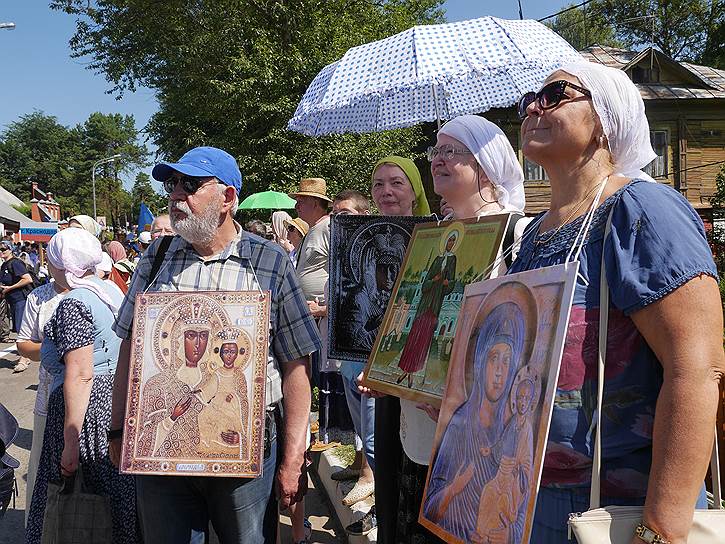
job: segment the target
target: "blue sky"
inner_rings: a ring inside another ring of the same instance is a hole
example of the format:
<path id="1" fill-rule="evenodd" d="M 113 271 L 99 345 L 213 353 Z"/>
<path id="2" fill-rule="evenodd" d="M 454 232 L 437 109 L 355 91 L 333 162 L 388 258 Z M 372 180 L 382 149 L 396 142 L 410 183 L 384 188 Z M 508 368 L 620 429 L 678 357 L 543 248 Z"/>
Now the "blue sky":
<path id="1" fill-rule="evenodd" d="M 72 126 L 85 121 L 92 112 L 134 114 L 139 130 L 144 127 L 157 108 L 153 91 L 141 89 L 134 93 L 126 93 L 120 101 L 105 93 L 110 87 L 103 76 L 86 69 L 87 60 L 71 58 L 68 42 L 74 31 L 74 21 L 71 16 L 50 10 L 46 0 L 3 0 L 0 4 L 0 22 L 15 22 L 15 30 L 0 30 L 0 130 L 24 114 L 37 110 L 56 117 L 61 124 Z M 444 4 L 449 22 L 489 15 L 511 19 L 518 18 L 518 5 L 516 0 L 448 0 Z M 559 0 L 544 2 L 537 0 L 521 0 L 525 18 L 537 19 L 554 13 L 571 2 Z"/>

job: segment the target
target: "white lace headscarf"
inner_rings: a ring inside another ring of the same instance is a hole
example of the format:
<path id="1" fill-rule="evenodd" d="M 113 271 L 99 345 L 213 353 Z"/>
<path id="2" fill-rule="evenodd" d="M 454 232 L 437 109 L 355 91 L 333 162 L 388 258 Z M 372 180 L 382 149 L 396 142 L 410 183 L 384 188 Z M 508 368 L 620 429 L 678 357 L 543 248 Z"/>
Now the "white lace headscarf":
<path id="1" fill-rule="evenodd" d="M 645 113 L 644 103 L 637 88 L 622 70 L 608 67 L 594 62 L 578 61 L 562 66 L 561 70 L 578 78 L 582 85 L 591 92 L 593 106 L 600 120 L 607 141 L 614 165 L 614 173 L 630 178 L 638 178 L 653 182 L 656 181 L 641 170 L 657 157 L 651 145 L 648 122 Z"/>
<path id="2" fill-rule="evenodd" d="M 287 212 L 283 211 L 275 211 L 272 215 L 272 228 L 276 241 L 288 241 L 287 233 L 287 229 L 284 222 L 291 222 L 292 218 Z"/>
<path id="3" fill-rule="evenodd" d="M 483 170 L 493 185 L 495 197 L 498 202 L 505 210 L 523 212 L 525 206 L 524 179 L 523 172 L 515 153 L 508 139 L 500 128 L 493 123 L 482 117 L 474 115 L 462 115 L 447 122 L 437 134 L 445 134 L 459 141 L 467 147 Z"/>
<path id="4" fill-rule="evenodd" d="M 91 234 L 83 229 L 71 228 L 66 228 L 53 236 L 48 244 L 47 251 L 48 262 L 58 269 L 63 270 L 66 281 L 70 289 L 81 288 L 87 288 L 98 296 L 115 314 L 118 310 L 118 306 L 101 284 L 94 280 L 95 275 L 85 276 L 89 270 L 94 274 L 97 266 L 101 262 L 103 254 L 100 241 Z"/>

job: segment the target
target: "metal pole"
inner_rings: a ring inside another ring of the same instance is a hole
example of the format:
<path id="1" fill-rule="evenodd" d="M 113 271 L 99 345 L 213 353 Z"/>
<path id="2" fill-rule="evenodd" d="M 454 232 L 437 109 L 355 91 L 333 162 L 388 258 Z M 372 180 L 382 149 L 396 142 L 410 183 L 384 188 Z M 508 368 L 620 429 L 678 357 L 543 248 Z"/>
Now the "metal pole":
<path id="1" fill-rule="evenodd" d="M 95 179 L 95 171 L 97 164 L 94 164 L 92 171 L 92 181 L 93 203 L 93 217 L 94 221 L 97 216 L 96 201 Z"/>
<path id="2" fill-rule="evenodd" d="M 434 82 L 431 86 L 431 87 L 433 98 L 437 124 L 437 130 L 439 131 L 441 127 L 440 113 L 439 112 L 437 95 L 435 86 Z"/>

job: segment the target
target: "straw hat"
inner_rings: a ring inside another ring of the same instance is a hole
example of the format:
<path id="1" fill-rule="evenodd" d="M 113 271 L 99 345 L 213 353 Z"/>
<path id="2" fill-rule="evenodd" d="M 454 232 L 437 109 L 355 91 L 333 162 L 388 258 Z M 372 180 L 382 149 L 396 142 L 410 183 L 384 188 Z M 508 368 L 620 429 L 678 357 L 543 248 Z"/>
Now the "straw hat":
<path id="1" fill-rule="evenodd" d="M 309 228 L 306 222 L 299 218 L 296 218 L 291 220 L 284 220 L 283 224 L 286 228 L 293 227 L 302 234 L 303 238 L 308 232 Z"/>
<path id="2" fill-rule="evenodd" d="M 328 202 L 332 202 L 332 199 L 329 198 L 326 193 L 326 181 L 322 178 L 303 178 L 300 182 L 300 188 L 298 192 L 290 193 L 291 197 L 300 196 L 310 196 L 322 199 Z"/>

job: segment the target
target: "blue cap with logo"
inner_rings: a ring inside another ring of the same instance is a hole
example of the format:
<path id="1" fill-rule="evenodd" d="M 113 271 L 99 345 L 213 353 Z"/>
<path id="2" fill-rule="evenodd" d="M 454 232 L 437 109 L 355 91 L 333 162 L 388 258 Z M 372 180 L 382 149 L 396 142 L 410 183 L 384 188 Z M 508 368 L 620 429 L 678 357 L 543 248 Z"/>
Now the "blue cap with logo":
<path id="1" fill-rule="evenodd" d="M 170 178 L 175 171 L 188 176 L 197 177 L 213 176 L 226 185 L 234 187 L 238 195 L 241 189 L 242 176 L 235 159 L 229 153 L 214 147 L 197 147 L 185 153 L 177 163 L 169 163 L 163 162 L 156 165 L 152 171 L 153 178 L 162 182 Z"/>

